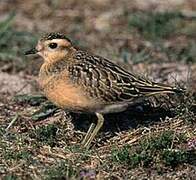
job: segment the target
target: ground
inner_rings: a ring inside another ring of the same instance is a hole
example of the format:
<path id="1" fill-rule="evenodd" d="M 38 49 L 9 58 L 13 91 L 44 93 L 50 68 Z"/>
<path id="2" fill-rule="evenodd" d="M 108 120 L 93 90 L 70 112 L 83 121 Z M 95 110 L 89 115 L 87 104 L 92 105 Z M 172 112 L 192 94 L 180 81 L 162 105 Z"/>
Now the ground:
<path id="1" fill-rule="evenodd" d="M 196 0 L 176 0 L 170 1 L 138 0 L 131 1 L 93 0 L 78 1 L 74 0 L 48 0 L 40 1 L 4 0 L 0 2 L 0 178 L 8 180 L 15 179 L 194 179 L 196 175 L 196 126 L 195 122 L 196 104 Z M 36 79 L 42 61 L 40 57 L 25 57 L 23 53 L 34 45 L 39 37 L 46 32 L 57 31 L 66 33 L 77 46 L 110 59 L 130 71 L 144 75 L 156 81 L 186 88 L 186 93 L 178 95 L 169 96 L 165 95 L 153 98 L 129 108 L 126 112 L 107 115 L 104 126 L 94 141 L 91 148 L 87 150 L 81 148 L 80 143 L 90 124 L 96 117 L 64 111 L 56 107 L 44 97 L 37 84 Z"/>

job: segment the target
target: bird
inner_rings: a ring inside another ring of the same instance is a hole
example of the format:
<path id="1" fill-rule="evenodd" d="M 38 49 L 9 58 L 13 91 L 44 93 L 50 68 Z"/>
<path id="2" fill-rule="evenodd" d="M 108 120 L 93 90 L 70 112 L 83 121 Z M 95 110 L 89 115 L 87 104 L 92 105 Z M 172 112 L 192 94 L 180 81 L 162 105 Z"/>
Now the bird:
<path id="1" fill-rule="evenodd" d="M 180 93 L 184 92 L 184 89 L 168 85 L 155 82 L 147 78 L 128 71 L 111 61 L 105 58 L 87 51 L 75 46 L 73 42 L 63 33 L 55 32 L 44 34 L 40 39 L 39 39 L 35 47 L 25 52 L 25 55 L 37 54 L 43 58 L 43 62 L 40 68 L 38 78 L 38 82 L 46 97 L 54 104 L 59 107 L 73 112 L 94 114 L 97 118 L 97 123 L 92 122 L 81 144 L 84 148 L 89 148 L 92 142 L 102 126 L 104 122 L 104 115 L 110 113 L 124 112 L 132 104 L 142 101 L 146 98 L 157 94 L 168 93 Z"/>

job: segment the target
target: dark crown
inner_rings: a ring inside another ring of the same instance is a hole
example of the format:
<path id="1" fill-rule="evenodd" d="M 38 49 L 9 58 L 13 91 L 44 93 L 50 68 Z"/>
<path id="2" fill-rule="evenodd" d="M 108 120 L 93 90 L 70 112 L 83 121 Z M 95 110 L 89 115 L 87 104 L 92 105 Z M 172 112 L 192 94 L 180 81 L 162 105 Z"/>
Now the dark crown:
<path id="1" fill-rule="evenodd" d="M 42 37 L 42 40 L 46 40 L 59 39 L 64 39 L 70 42 L 71 44 L 71 40 L 67 38 L 64 34 L 52 32 L 53 33 L 49 33 L 47 34 Z"/>

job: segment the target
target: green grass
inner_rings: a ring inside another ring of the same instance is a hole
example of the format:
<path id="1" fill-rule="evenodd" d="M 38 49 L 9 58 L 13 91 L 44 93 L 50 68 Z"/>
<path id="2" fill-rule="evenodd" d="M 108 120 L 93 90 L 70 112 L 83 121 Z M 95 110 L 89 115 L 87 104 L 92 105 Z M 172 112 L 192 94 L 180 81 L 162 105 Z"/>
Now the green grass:
<path id="1" fill-rule="evenodd" d="M 165 132 L 159 136 L 155 138 L 151 138 L 151 136 L 149 139 L 147 138 L 144 140 L 140 142 L 140 147 L 144 150 L 160 150 L 166 148 L 170 148 L 172 143 L 173 136 L 173 132 L 169 131 L 167 131 Z"/>
<path id="2" fill-rule="evenodd" d="M 164 161 L 165 165 L 169 166 L 173 168 L 183 163 L 188 163 L 190 158 L 189 156 L 189 152 L 188 151 L 178 150 L 174 151 L 176 150 L 171 151 L 173 150 L 164 150 L 162 153 L 162 157 L 160 158 Z"/>
<path id="3" fill-rule="evenodd" d="M 130 50 L 123 49 L 122 54 L 123 59 L 127 62 L 130 58 L 135 64 L 147 61 L 153 61 L 153 60 L 157 61 L 157 57 L 153 57 L 151 54 L 155 51 L 155 55 L 158 52 L 162 54 L 161 58 L 166 56 L 169 61 L 182 61 L 188 63 L 196 63 L 196 43 L 195 39 L 196 25 L 196 19 L 189 19 L 185 17 L 179 12 L 137 12 L 128 14 L 128 26 L 132 33 L 138 33 L 141 37 L 150 42 L 152 47 L 150 51 L 144 48 L 136 52 L 132 52 L 130 55 Z M 183 42 L 181 39 L 179 46 L 173 45 L 165 46 L 166 40 L 170 40 L 176 37 L 186 37 Z M 160 59 L 161 63 L 164 59 Z"/>
<path id="4" fill-rule="evenodd" d="M 10 13 L 10 15 L 6 18 L 4 20 L 0 21 L 0 62 L 3 61 L 4 63 L 7 62 L 15 64 L 12 66 L 18 70 L 20 70 L 24 68 L 26 64 L 24 60 L 25 59 L 24 54 L 23 54 L 25 50 L 30 48 L 34 44 L 35 44 L 36 39 L 31 33 L 23 31 L 17 31 L 14 27 L 13 29 L 13 24 L 15 16 L 15 13 Z"/>
<path id="5" fill-rule="evenodd" d="M 194 94 L 190 92 L 188 94 L 183 96 L 179 97 L 179 101 L 177 106 L 175 108 L 175 114 L 182 119 L 183 119 L 188 123 L 194 124 L 196 122 L 195 118 L 195 114 L 196 98 L 196 94 Z"/>
<path id="6" fill-rule="evenodd" d="M 1 179 L 6 180 L 15 180 L 20 179 L 15 175 L 6 175 Z"/>
<path id="7" fill-rule="evenodd" d="M 166 12 L 162 13 L 158 12 L 136 12 L 128 14 L 128 25 L 131 34 L 138 34 L 143 41 L 139 41 L 139 44 L 136 46 L 129 45 L 129 43 L 124 45 L 124 47 L 120 49 L 121 56 L 125 63 L 130 61 L 134 64 L 143 63 L 150 63 L 175 62 L 179 61 L 183 62 L 187 64 L 192 64 L 196 62 L 196 42 L 195 38 L 196 26 L 196 19 L 189 19 L 177 12 Z"/>
<path id="8" fill-rule="evenodd" d="M 55 124 L 48 124 L 50 125 L 42 126 L 40 127 L 33 132 L 34 136 L 35 134 L 35 139 L 39 142 L 41 142 L 45 144 L 50 145 L 52 147 L 56 145 L 56 137 L 58 128 L 57 128 Z"/>
<path id="9" fill-rule="evenodd" d="M 32 157 L 32 155 L 29 151 L 25 150 L 23 150 L 18 152 L 14 152 L 7 150 L 9 151 L 6 151 L 5 155 L 4 153 L 4 158 L 8 160 L 17 160 L 17 161 L 22 159 L 23 160 L 29 161 Z"/>
<path id="10" fill-rule="evenodd" d="M 144 140 L 140 141 L 139 145 L 135 147 L 127 146 L 122 147 L 124 148 L 118 149 L 113 149 L 112 154 L 112 161 L 118 164 L 122 163 L 130 168 L 135 168 L 141 166 L 145 168 L 152 167 L 156 169 L 159 169 L 159 165 L 162 164 L 164 168 L 165 167 L 170 167 L 174 168 L 184 163 L 192 163 L 188 160 L 190 159 L 189 153 L 187 150 L 179 149 L 172 149 L 174 148 L 178 146 L 178 145 L 186 142 L 186 138 L 185 135 L 181 134 L 177 135 L 172 131 L 166 131 L 161 134 L 157 136 L 153 137 L 145 138 Z"/>
<path id="11" fill-rule="evenodd" d="M 45 180 L 62 179 L 67 179 L 76 177 L 76 176 L 78 173 L 76 169 L 76 168 L 73 167 L 70 162 L 66 161 L 61 161 L 57 164 L 53 165 L 46 170 L 45 170 L 43 179 L 44 178 Z"/>
<path id="12" fill-rule="evenodd" d="M 136 28 L 145 38 L 149 39 L 166 38 L 172 34 L 173 34 L 177 27 L 177 24 L 182 18 L 181 14 L 177 12 L 166 12 L 162 13 L 156 12 L 138 12 L 140 13 L 136 13 L 129 15 L 129 25 L 130 29 L 132 29 Z"/>
<path id="13" fill-rule="evenodd" d="M 178 46 L 171 44 L 170 46 L 164 45 L 168 43 L 167 42 L 161 41 L 151 41 L 151 48 L 143 46 L 145 45 L 140 45 L 137 50 L 132 50 L 125 48 L 121 50 L 121 56 L 125 63 L 129 62 L 131 60 L 133 64 L 144 63 L 158 63 L 167 61 L 168 62 L 174 62 L 178 61 L 183 62 L 187 64 L 192 64 L 196 62 L 196 43 L 195 39 L 191 39 L 187 39 L 183 41 L 185 42 L 180 42 L 178 43 L 182 43 Z M 159 55 L 159 57 L 156 56 L 157 52 Z"/>

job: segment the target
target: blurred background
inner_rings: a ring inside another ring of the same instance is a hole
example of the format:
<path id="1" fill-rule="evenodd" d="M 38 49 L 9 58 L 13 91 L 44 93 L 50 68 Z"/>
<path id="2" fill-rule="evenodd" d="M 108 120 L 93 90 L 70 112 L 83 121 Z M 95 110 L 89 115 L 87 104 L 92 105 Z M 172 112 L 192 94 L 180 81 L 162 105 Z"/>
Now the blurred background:
<path id="1" fill-rule="evenodd" d="M 83 167 L 94 169 L 90 174 L 94 177 L 96 173 L 103 177 L 130 177 L 134 176 L 144 178 L 149 177 L 149 172 L 139 169 L 145 165 L 141 157 L 136 163 L 137 171 L 128 171 L 132 166 L 126 165 L 113 167 L 114 160 L 105 158 L 111 150 L 111 146 L 106 148 L 100 148 L 100 154 L 94 153 L 84 157 L 74 149 L 64 150 L 71 144 L 78 143 L 84 134 L 73 130 L 73 125 L 66 124 L 65 120 L 50 127 L 40 127 L 44 122 L 37 122 L 38 118 L 43 119 L 49 114 L 54 113 L 55 109 L 48 106 L 38 114 L 34 114 L 45 100 L 40 96 L 28 97 L 34 94 L 39 95 L 41 94 L 36 82 L 37 75 L 42 61 L 41 57 L 24 57 L 24 51 L 32 48 L 43 34 L 50 32 L 61 32 L 66 34 L 77 46 L 112 60 L 128 70 L 147 76 L 156 81 L 187 87 L 192 94 L 192 98 L 187 98 L 179 112 L 180 118 L 175 118 L 160 125 L 160 129 L 156 127 L 151 130 L 159 132 L 163 129 L 168 129 L 172 131 L 172 137 L 167 141 L 172 142 L 169 147 L 173 146 L 173 131 L 175 135 L 184 132 L 189 139 L 194 136 L 194 126 L 184 123 L 182 115 L 186 115 L 185 120 L 195 121 L 195 115 L 192 110 L 187 108 L 187 99 L 195 99 L 196 81 L 196 0 L 82 0 L 27 0 L 0 0 L 0 127 L 1 142 L 0 151 L 0 175 L 8 173 L 10 177 L 17 175 L 25 178 L 41 178 L 44 173 L 51 177 L 53 173 L 57 175 L 67 172 L 66 177 L 78 174 Z M 178 153 L 172 161 L 169 154 L 165 159 L 160 159 L 162 163 L 155 166 L 156 171 L 160 167 L 169 172 L 173 171 L 167 167 L 167 163 L 182 164 L 189 161 L 184 159 L 184 154 L 178 159 Z M 164 177 L 183 177 L 188 177 L 195 172 L 189 165 L 177 170 L 177 175 L 168 174 Z M 133 136 L 138 139 L 151 132 L 148 128 L 140 124 L 139 134 Z M 11 129 L 11 135 L 4 137 L 5 129 L 11 121 L 17 121 Z M 147 159 L 151 157 L 161 158 L 160 152 L 155 152 L 153 148 L 153 153 L 143 159 Z M 126 149 L 115 162 L 127 159 Z M 54 118 L 49 118 L 50 123 L 60 119 L 58 113 Z M 187 147 L 181 141 L 173 147 Z M 127 138 L 127 134 L 122 136 L 118 135 L 115 139 Z M 89 176 L 89 172 L 85 170 L 81 176 Z M 66 159 L 62 167 L 59 158 Z M 115 158 L 119 155 L 116 151 L 112 151 Z M 128 138 L 134 135 L 128 131 Z M 158 179 L 159 175 L 155 173 L 154 177 Z M 62 153 L 57 158 L 54 154 Z M 19 94 L 28 96 L 23 96 L 16 98 Z M 163 150 L 166 146 L 158 146 Z M 54 153 L 50 152 L 52 146 Z M 147 160 L 146 164 L 152 165 Z M 83 159 L 77 158 L 81 155 Z M 70 167 L 70 156 L 72 162 Z"/>
<path id="2" fill-rule="evenodd" d="M 36 75 L 41 61 L 39 58 L 28 58 L 24 57 L 23 52 L 33 46 L 41 35 L 47 32 L 59 31 L 65 33 L 72 39 L 75 44 L 95 53 L 106 57 L 120 63 L 125 63 L 128 69 L 136 71 L 142 74 L 146 74 L 159 81 L 168 81 L 172 83 L 175 81 L 187 80 L 189 72 L 194 73 L 196 58 L 196 27 L 195 18 L 196 0 L 173 0 L 169 1 L 141 0 L 135 0 L 131 1 L 125 0 L 118 1 L 104 0 L 86 0 L 84 1 L 70 0 L 65 1 L 61 0 L 46 0 L 42 1 L 36 0 L 26 2 L 21 0 L 0 0 L 0 55 L 1 75 L 0 81 L 1 91 L 6 92 L 18 91 L 21 87 L 13 88 L 12 79 L 17 81 L 17 77 L 23 82 L 23 77 L 20 75 Z M 14 73 L 15 77 L 10 77 L 9 82 L 1 82 L 5 79 Z M 22 82 L 20 85 L 15 86 L 23 86 Z M 195 78 L 190 80 L 195 81 Z"/>

